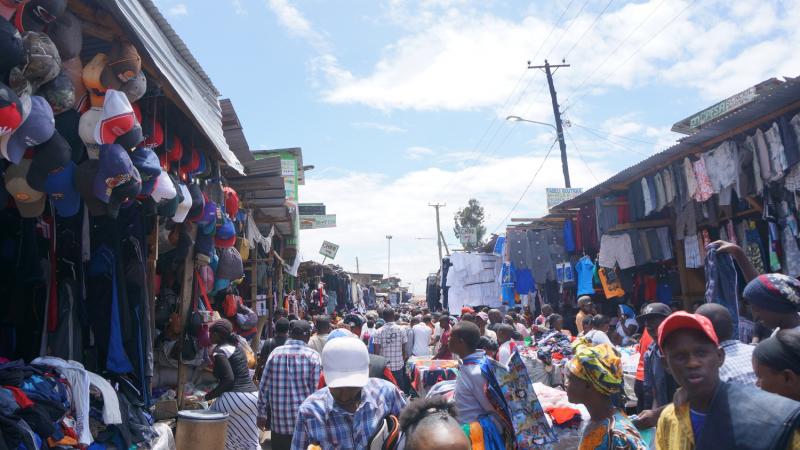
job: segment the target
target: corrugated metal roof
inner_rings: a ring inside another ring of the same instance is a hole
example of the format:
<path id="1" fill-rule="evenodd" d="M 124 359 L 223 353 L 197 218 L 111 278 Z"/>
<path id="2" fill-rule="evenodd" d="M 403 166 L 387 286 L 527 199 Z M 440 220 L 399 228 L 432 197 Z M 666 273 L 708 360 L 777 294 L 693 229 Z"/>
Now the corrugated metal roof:
<path id="1" fill-rule="evenodd" d="M 550 210 L 555 211 L 577 208 L 599 196 L 618 190 L 618 186 L 647 175 L 678 159 L 704 150 L 703 145 L 715 145 L 717 140 L 724 140 L 730 132 L 787 107 L 800 103 L 800 77 L 795 78 L 787 78 L 785 82 L 774 79 L 761 83 L 766 85 L 753 102 L 731 113 L 703 126 L 701 130 L 690 136 L 683 138 L 675 145 L 619 172 L 603 182 L 585 191 L 581 195 L 562 203 Z"/>
<path id="2" fill-rule="evenodd" d="M 221 99 L 220 104 L 222 115 L 222 122 L 223 132 L 230 148 L 241 162 L 246 166 L 248 162 L 254 161 L 254 159 L 242 127 L 237 114 L 230 99 Z"/>

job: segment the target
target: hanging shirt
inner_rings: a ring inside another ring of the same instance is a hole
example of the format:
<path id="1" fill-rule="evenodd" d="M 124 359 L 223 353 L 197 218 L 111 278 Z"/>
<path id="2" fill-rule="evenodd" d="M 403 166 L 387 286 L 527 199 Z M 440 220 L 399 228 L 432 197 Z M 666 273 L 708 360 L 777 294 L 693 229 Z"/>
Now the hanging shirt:
<path id="1" fill-rule="evenodd" d="M 574 267 L 577 272 L 578 282 L 577 296 L 587 295 L 594 295 L 594 290 L 592 280 L 593 276 L 594 264 L 588 256 L 583 256 Z"/>

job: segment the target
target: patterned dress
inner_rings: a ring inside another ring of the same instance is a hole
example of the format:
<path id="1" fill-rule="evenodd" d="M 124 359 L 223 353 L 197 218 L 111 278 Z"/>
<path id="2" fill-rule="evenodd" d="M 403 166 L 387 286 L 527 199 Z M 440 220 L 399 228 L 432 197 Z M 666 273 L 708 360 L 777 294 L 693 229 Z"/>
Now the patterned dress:
<path id="1" fill-rule="evenodd" d="M 579 450 L 647 450 L 648 447 L 640 435 L 639 432 L 626 415 L 617 409 L 611 418 L 598 421 L 591 421 L 587 426 L 582 437 Z"/>

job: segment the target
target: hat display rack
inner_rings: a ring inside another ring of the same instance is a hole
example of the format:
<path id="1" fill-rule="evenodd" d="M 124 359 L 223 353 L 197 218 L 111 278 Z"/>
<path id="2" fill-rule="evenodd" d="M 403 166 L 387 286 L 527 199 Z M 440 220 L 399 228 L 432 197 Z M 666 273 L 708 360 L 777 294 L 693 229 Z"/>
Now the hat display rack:
<path id="1" fill-rule="evenodd" d="M 221 289 L 209 290 L 214 310 L 205 319 L 212 320 L 226 295 L 244 278 L 244 272 L 229 270 L 243 266 L 238 243 L 245 229 L 237 214 L 239 195 L 234 195 L 235 209 L 226 205 L 227 182 L 223 175 L 221 159 L 207 133 L 192 119 L 166 77 L 153 67 L 152 55 L 139 54 L 140 41 L 132 41 L 98 0 L 28 0 L 24 7 L 8 7 L 9 0 L 0 0 L 0 165 L 0 248 L 14 250 L 0 252 L 0 357 L 28 362 L 43 354 L 77 362 L 117 384 L 131 386 L 140 409 L 145 412 L 162 393 L 172 390 L 180 407 L 186 400 L 185 386 L 206 364 L 208 349 L 187 329 L 196 292 L 195 278 L 202 268 L 206 281 L 215 275 L 224 249 L 223 273 L 240 277 Z M 44 9 L 48 24 L 40 24 L 38 18 L 14 16 L 34 10 Z M 211 220 L 202 226 L 206 204 L 216 204 Z M 80 441 L 86 447 L 101 437 L 89 434 Z M 270 249 L 252 259 L 266 262 Z M 257 277 L 254 263 L 247 276 Z M 75 341 L 66 346 L 65 332 Z M 271 264 L 267 266 L 270 281 L 273 274 Z"/>

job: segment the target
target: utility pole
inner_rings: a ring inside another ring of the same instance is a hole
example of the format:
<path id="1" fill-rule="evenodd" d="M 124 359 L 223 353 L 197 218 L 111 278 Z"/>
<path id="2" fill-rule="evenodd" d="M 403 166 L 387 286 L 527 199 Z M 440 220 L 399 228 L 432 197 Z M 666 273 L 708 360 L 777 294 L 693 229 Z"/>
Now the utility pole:
<path id="1" fill-rule="evenodd" d="M 357 256 L 356 258 L 357 272 L 357 274 L 360 274 L 359 260 Z"/>
<path id="2" fill-rule="evenodd" d="M 554 86 L 552 74 L 556 71 L 551 72 L 551 68 L 557 69 L 563 67 L 570 67 L 570 64 L 550 65 L 546 59 L 544 66 L 531 66 L 529 60 L 528 65 L 528 69 L 544 69 L 546 74 L 550 92 L 556 127 L 560 147 L 563 173 L 566 188 L 571 188 L 566 150 L 566 146 L 563 132 L 561 115 L 557 99 L 557 95 Z"/>
<path id="3" fill-rule="evenodd" d="M 391 243 L 392 235 L 386 235 L 386 237 L 388 245 L 388 251 L 387 270 L 387 278 L 388 280 L 391 276 Z"/>
<path id="4" fill-rule="evenodd" d="M 439 256 L 440 274 L 442 269 L 442 261 L 443 257 L 442 252 L 442 240 L 443 242 L 442 235 L 440 225 L 440 218 L 439 209 L 442 207 L 446 207 L 446 204 L 438 204 L 440 203 L 432 204 L 428 203 L 430 207 L 434 207 L 436 211 L 436 220 L 437 234 L 438 254 Z"/>

